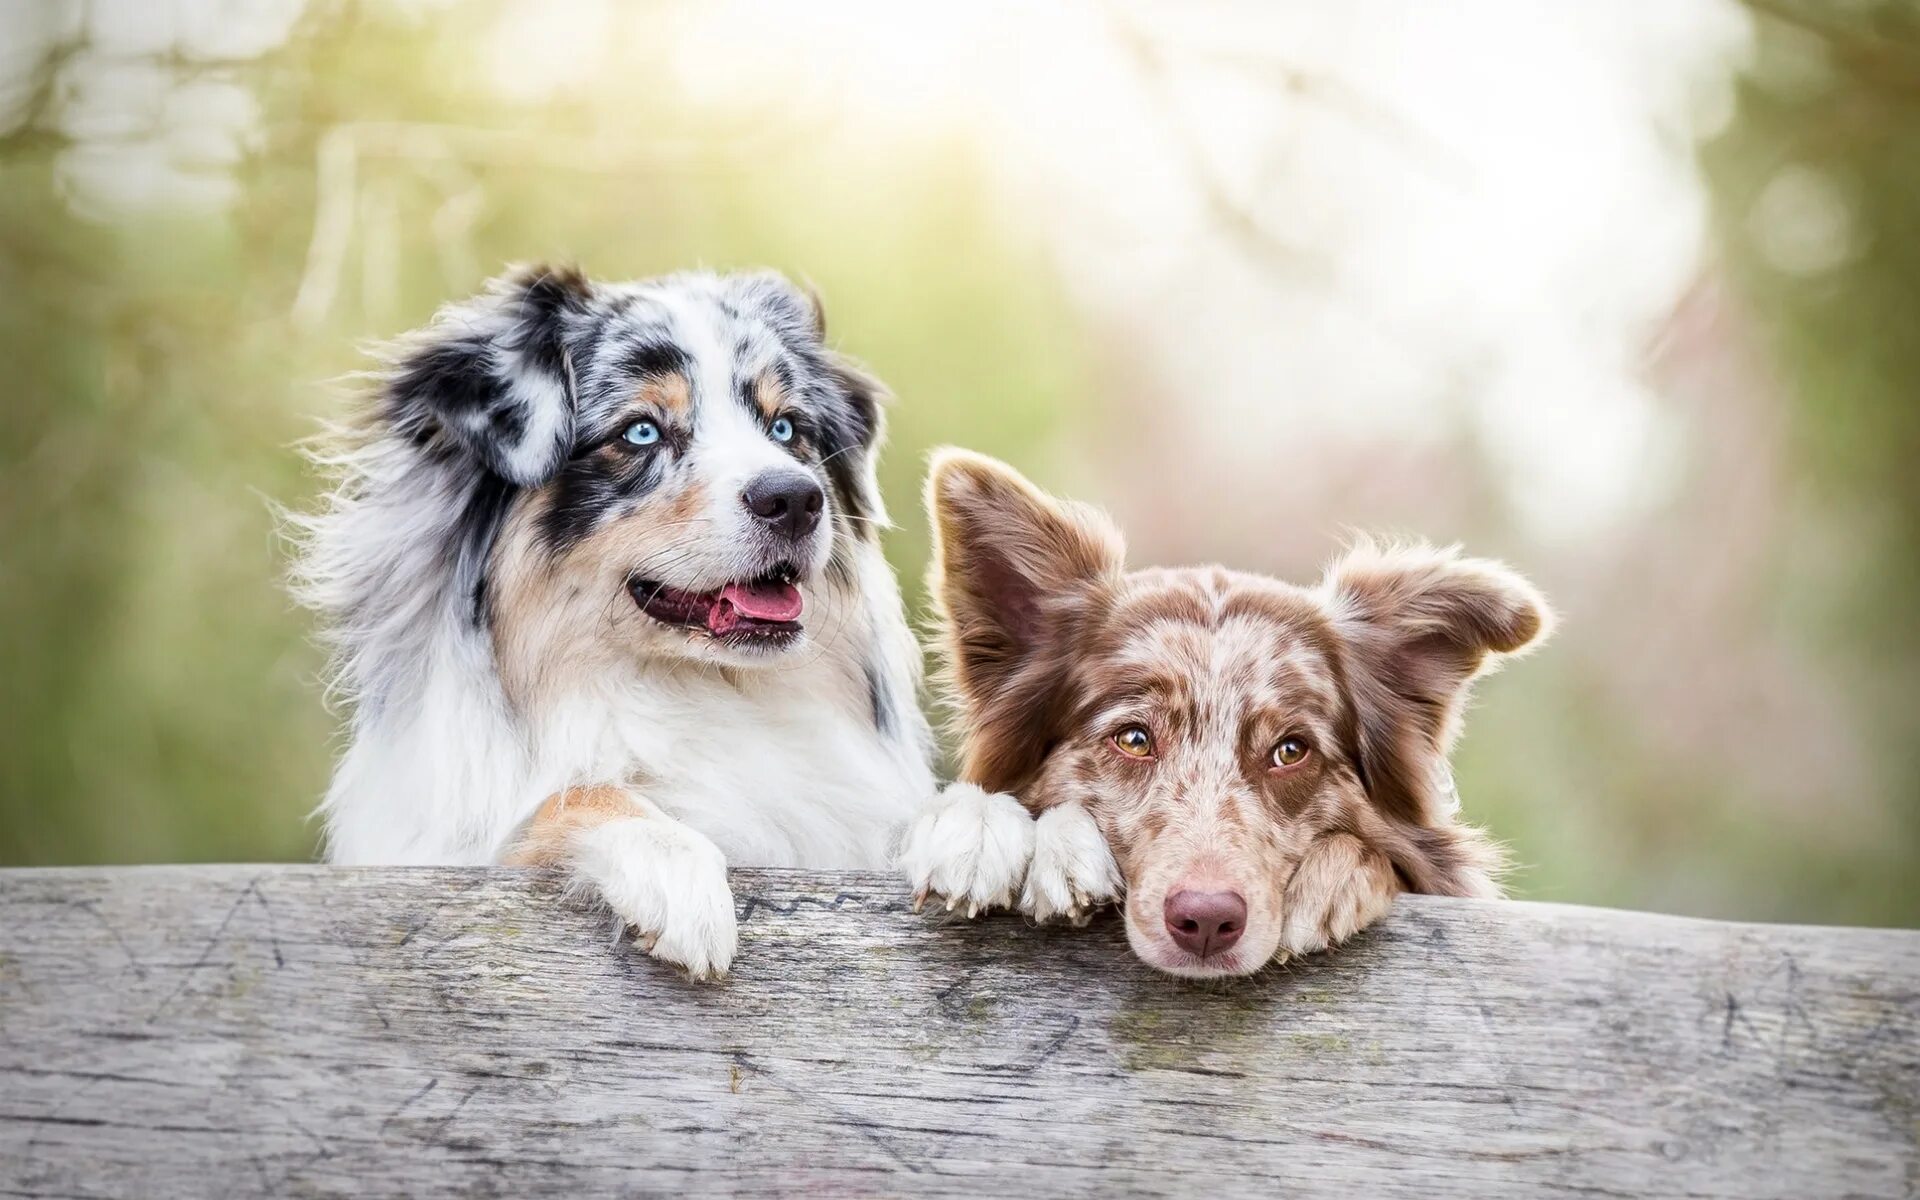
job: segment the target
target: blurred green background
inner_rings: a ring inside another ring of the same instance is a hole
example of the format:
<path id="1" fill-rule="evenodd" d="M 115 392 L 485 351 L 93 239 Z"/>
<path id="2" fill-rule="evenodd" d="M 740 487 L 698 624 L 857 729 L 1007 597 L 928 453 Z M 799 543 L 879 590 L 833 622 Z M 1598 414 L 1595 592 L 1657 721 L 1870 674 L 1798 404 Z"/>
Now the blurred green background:
<path id="1" fill-rule="evenodd" d="M 1913 5 L 1713 4 L 1491 10 L 1439 26 L 1415 3 L 1389 23 L 1307 6 L 1024 6 L 339 2 L 46 4 L 0 9 L 0 329 L 11 415 L 0 431 L 0 864 L 309 858 L 338 721 L 323 705 L 309 619 L 286 600 L 274 505 L 308 506 L 317 489 L 295 446 L 345 403 L 364 341 L 404 331 L 511 260 L 566 259 L 608 278 L 699 266 L 777 266 L 823 291 L 832 336 L 897 392 L 882 478 L 899 528 L 888 542 L 917 612 L 927 543 L 916 487 L 929 446 L 966 443 L 1115 511 L 1143 563 L 1218 560 L 1307 580 L 1354 526 L 1415 533 L 1508 558 L 1544 585 L 1566 617 L 1557 642 L 1484 685 L 1456 764 L 1468 812 L 1514 846 L 1518 895 L 1756 919 L 1920 925 L 1920 373 L 1920 26 Z"/>

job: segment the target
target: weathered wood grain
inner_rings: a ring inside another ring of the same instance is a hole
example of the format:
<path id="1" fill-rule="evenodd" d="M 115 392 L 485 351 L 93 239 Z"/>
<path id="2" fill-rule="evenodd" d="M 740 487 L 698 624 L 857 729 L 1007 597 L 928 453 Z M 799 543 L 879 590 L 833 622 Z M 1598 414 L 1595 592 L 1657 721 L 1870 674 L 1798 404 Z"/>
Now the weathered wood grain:
<path id="1" fill-rule="evenodd" d="M 1410 899 L 1348 950 L 1227 987 L 1182 985 L 1136 965 L 1111 918 L 1085 930 L 1032 928 L 1010 917 L 963 925 L 912 916 L 889 877 L 737 872 L 743 947 L 726 984 L 695 986 L 612 940 L 603 919 L 562 905 L 543 876 L 504 871 L 203 867 L 0 872 L 0 1193 L 39 1196 L 478 1194 L 1288 1195 L 1914 1196 L 1920 1189 L 1920 933 L 1736 925 L 1558 906 Z"/>

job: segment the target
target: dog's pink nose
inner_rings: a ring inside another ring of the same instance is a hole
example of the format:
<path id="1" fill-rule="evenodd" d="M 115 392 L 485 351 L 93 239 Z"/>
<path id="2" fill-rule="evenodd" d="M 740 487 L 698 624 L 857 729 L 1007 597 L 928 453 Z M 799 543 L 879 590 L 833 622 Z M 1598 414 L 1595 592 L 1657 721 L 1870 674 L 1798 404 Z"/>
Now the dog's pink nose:
<path id="1" fill-rule="evenodd" d="M 1238 941 L 1246 926 L 1247 908 L 1244 898 L 1234 891 L 1202 892 L 1183 890 L 1168 894 L 1164 906 L 1164 922 L 1170 936 L 1183 949 L 1202 958 L 1225 951 Z"/>

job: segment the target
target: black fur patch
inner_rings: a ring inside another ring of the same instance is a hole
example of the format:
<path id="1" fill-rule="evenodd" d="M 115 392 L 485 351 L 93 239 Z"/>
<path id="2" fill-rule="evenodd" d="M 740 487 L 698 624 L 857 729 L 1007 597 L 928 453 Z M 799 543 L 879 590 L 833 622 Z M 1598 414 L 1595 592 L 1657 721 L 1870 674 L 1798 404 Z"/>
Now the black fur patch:
<path id="1" fill-rule="evenodd" d="M 501 402 L 503 384 L 487 369 L 488 342 L 475 338 L 460 338 L 431 344 L 408 359 L 386 392 L 387 415 L 396 430 L 418 442 L 430 439 L 445 423 L 470 419 L 480 412 L 490 412 Z"/>
<path id="2" fill-rule="evenodd" d="M 462 448 L 493 474 L 520 476 L 531 472 L 523 465 L 517 471 L 507 465 L 519 457 L 530 428 L 553 422 L 536 422 L 524 399 L 515 395 L 501 366 L 510 359 L 520 374 L 544 377 L 569 405 L 566 338 L 568 317 L 585 311 L 590 294 L 586 281 L 577 272 L 536 267 L 498 286 L 498 318 L 507 324 L 495 339 L 477 335 L 455 322 L 445 322 L 433 331 L 451 334 L 422 344 L 400 363 L 384 396 L 385 414 L 393 429 L 417 446 L 442 445 Z M 567 447 L 555 445 L 531 460 L 535 472 L 562 458 Z"/>
<path id="3" fill-rule="evenodd" d="M 455 585 L 469 600 L 471 620 L 476 627 L 485 627 L 490 616 L 490 581 L 489 568 L 493 547 L 519 490 L 515 485 L 488 471 L 477 476 L 455 527 Z"/>
<path id="4" fill-rule="evenodd" d="M 490 415 L 490 425 L 492 434 L 501 444 L 517 446 L 526 435 L 528 420 L 527 404 L 514 402 L 503 402 L 496 405 Z"/>
<path id="5" fill-rule="evenodd" d="M 584 311 L 590 292 L 587 282 L 579 272 L 569 269 L 536 268 L 522 276 L 524 291 L 520 299 L 520 336 L 516 347 L 531 367 L 559 379 L 564 370 L 566 316 Z"/>
<path id="6" fill-rule="evenodd" d="M 538 520 L 538 536 L 551 554 L 558 554 L 580 543 L 598 527 L 608 513 L 655 490 L 664 476 L 669 454 L 664 450 L 631 453 L 611 448 L 572 458 L 551 481 L 551 504 Z"/>
<path id="7" fill-rule="evenodd" d="M 822 363 L 836 396 L 819 419 L 817 434 L 822 462 L 828 474 L 837 505 L 853 519 L 855 537 L 876 538 L 875 514 L 862 484 L 866 457 L 877 436 L 880 419 L 881 387 L 863 373 L 838 361 L 826 360 Z"/>
<path id="8" fill-rule="evenodd" d="M 643 379 L 678 373 L 691 377 L 693 364 L 690 355 L 680 346 L 671 342 L 646 340 L 637 342 L 622 356 L 621 367 L 624 372 L 635 379 Z"/>

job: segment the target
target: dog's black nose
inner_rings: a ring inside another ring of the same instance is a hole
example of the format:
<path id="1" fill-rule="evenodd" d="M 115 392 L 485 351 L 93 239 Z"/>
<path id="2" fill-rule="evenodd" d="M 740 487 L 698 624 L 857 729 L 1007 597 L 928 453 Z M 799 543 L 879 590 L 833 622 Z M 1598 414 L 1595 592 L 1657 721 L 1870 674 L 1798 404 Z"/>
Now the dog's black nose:
<path id="1" fill-rule="evenodd" d="M 767 472 L 753 479 L 742 494 L 742 502 L 753 516 L 777 532 L 797 541 L 810 535 L 818 525 L 825 499 L 823 490 L 810 476 L 789 470 Z"/>

